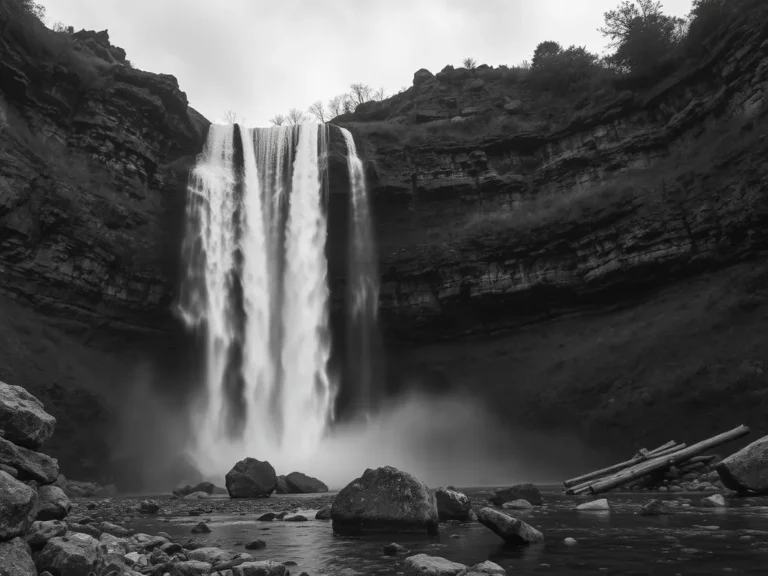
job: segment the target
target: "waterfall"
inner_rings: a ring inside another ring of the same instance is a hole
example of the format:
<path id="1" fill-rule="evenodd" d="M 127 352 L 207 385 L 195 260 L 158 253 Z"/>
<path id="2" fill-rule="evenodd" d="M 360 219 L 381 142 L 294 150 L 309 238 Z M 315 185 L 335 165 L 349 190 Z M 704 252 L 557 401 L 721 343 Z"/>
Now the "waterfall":
<path id="1" fill-rule="evenodd" d="M 378 329 L 379 271 L 363 163 L 358 156 L 354 138 L 348 130 L 341 128 L 347 147 L 347 162 L 349 174 L 351 199 L 348 266 L 347 323 L 346 331 L 347 351 L 347 380 L 354 385 L 353 408 L 363 413 L 370 413 L 376 404 L 377 380 L 381 377 L 380 354 L 380 339 Z"/>
<path id="2" fill-rule="evenodd" d="M 202 329 L 206 340 L 206 390 L 199 400 L 193 423 L 195 435 L 191 452 L 204 474 L 221 474 L 246 455 L 269 461 L 286 472 L 289 463 L 313 454 L 324 433 L 332 412 L 335 391 L 327 372 L 330 347 L 328 310 L 327 263 L 325 255 L 326 225 L 323 190 L 325 170 L 318 164 L 327 158 L 327 131 L 312 122 L 298 126 L 248 130 L 235 125 L 210 127 L 206 144 L 189 179 L 187 213 L 187 228 L 182 252 L 187 271 L 180 290 L 179 313 L 188 327 Z"/>

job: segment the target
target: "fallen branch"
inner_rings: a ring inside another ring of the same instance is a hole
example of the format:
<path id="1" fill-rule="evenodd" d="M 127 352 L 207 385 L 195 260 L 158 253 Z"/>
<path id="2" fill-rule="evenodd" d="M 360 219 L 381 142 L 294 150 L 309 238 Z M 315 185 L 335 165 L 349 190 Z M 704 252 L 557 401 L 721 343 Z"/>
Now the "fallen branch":
<path id="1" fill-rule="evenodd" d="M 654 456 L 660 455 L 663 452 L 676 446 L 675 441 L 671 441 L 649 452 L 642 449 L 630 460 L 613 465 L 603 469 L 594 471 L 576 478 L 571 479 L 563 482 L 564 487 L 568 488 L 582 484 L 587 481 L 605 476 L 614 473 L 638 463 L 645 461 Z"/>
<path id="2" fill-rule="evenodd" d="M 737 439 L 747 435 L 750 431 L 748 427 L 742 425 L 734 429 L 670 454 L 661 455 L 653 459 L 625 470 L 611 477 L 592 483 L 587 489 L 595 495 L 627 484 L 643 476 L 690 460 L 703 452 L 720 445 Z"/>

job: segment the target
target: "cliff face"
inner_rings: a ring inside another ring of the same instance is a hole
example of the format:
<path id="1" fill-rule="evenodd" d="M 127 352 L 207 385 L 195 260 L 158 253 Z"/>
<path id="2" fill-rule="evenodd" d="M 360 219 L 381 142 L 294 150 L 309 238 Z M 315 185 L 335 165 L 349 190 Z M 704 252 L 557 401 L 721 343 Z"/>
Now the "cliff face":
<path id="1" fill-rule="evenodd" d="M 118 326 L 149 327 L 166 320 L 177 269 L 179 215 L 183 213 L 184 190 L 189 166 L 202 146 L 208 122 L 190 108 L 174 77 L 143 72 L 130 67 L 122 50 L 110 45 L 107 33 L 53 33 L 32 17 L 20 13 L 13 1 L 0 5 L 0 77 L 2 124 L 0 179 L 0 289 L 34 303 L 36 308 Z"/>
<path id="2" fill-rule="evenodd" d="M 383 278 L 381 305 L 391 342 L 430 341 L 473 333 L 483 333 L 572 310 L 604 305 L 703 269 L 721 267 L 755 255 L 765 248 L 768 210 L 765 128 L 768 124 L 768 31 L 763 6 L 760 17 L 745 14 L 710 40 L 709 55 L 650 89 L 619 92 L 598 105 L 578 109 L 560 126 L 554 125 L 541 94 L 528 90 L 522 71 L 481 67 L 475 71 L 447 68 L 434 76 L 424 69 L 415 74 L 413 87 L 387 101 L 365 104 L 354 114 L 337 118 L 364 140 L 375 197 Z"/>
<path id="3" fill-rule="evenodd" d="M 149 417 L 129 432 L 134 437 L 149 426 L 156 397 L 147 393 L 159 376 L 144 364 L 154 356 L 170 360 L 181 342 L 172 332 L 171 305 L 176 281 L 188 170 L 204 141 L 208 122 L 192 109 L 174 77 L 132 69 L 123 50 L 110 44 L 107 32 L 55 33 L 21 9 L 15 0 L 0 0 L 0 319 L 0 380 L 29 388 L 59 421 L 50 454 L 60 459 L 63 473 L 74 478 L 114 481 L 108 462 L 114 458 L 124 407 L 146 393 L 148 401 L 134 405 L 132 409 Z M 164 388 L 174 385 L 166 373 Z M 155 436 L 162 445 L 166 433 Z"/>

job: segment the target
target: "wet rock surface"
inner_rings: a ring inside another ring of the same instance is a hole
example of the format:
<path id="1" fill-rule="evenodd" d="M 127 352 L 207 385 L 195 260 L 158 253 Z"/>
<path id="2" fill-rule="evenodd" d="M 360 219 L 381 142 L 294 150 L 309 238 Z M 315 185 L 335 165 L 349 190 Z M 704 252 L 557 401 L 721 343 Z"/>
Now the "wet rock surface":
<path id="1" fill-rule="evenodd" d="M 366 470 L 361 477 L 353 481 L 340 491 L 334 500 L 331 512 L 334 530 L 340 533 L 393 532 L 437 533 L 438 513 L 435 497 L 429 488 L 413 476 L 390 466 L 380 468 Z"/>
<path id="2" fill-rule="evenodd" d="M 727 488 L 745 493 L 768 494 L 768 435 L 752 443 L 723 460 L 717 465 L 716 469 L 720 479 Z"/>
<path id="3" fill-rule="evenodd" d="M 250 457 L 237 462 L 231 470 L 226 474 L 226 487 L 231 497 L 236 498 L 252 498 L 269 497 L 277 486 L 277 476 L 273 467 L 267 462 L 263 462 Z"/>
<path id="4" fill-rule="evenodd" d="M 0 381 L 0 429 L 5 439 L 17 445 L 34 450 L 40 448 L 53 434 L 56 422 L 55 418 L 46 412 L 41 402 L 21 386 L 10 385 Z"/>

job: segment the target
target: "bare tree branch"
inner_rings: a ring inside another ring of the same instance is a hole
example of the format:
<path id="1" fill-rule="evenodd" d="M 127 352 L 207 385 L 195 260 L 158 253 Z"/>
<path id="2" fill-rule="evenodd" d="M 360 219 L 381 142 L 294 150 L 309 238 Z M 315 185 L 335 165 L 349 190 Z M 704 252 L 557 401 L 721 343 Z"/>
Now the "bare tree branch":
<path id="1" fill-rule="evenodd" d="M 314 116 L 319 122 L 324 123 L 326 120 L 326 112 L 322 101 L 318 100 L 309 107 L 308 112 Z"/>
<path id="2" fill-rule="evenodd" d="M 286 118 L 283 114 L 276 114 L 269 120 L 272 124 L 276 126 L 280 126 L 284 124 L 285 123 L 287 119 Z"/>
<path id="3" fill-rule="evenodd" d="M 288 111 L 287 118 L 289 124 L 294 125 L 300 124 L 305 118 L 305 113 L 301 110 L 297 108 L 293 108 Z"/>

